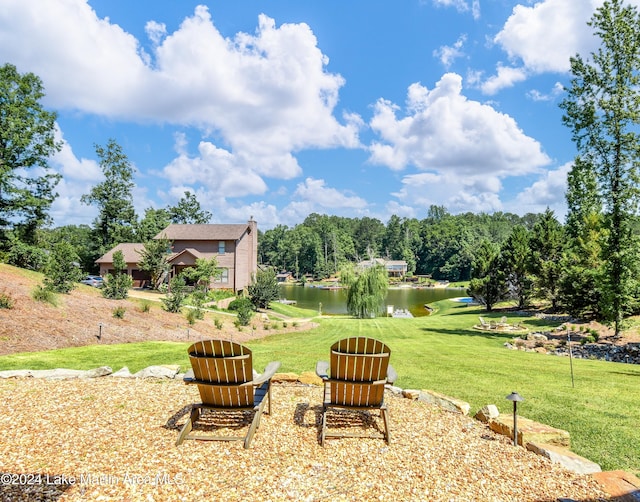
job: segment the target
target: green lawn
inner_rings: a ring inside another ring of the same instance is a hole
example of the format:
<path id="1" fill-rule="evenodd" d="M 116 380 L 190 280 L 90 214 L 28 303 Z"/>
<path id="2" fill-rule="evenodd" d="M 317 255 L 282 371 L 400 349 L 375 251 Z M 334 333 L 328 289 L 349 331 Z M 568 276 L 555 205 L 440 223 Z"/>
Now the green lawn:
<path id="1" fill-rule="evenodd" d="M 318 359 L 327 359 L 329 346 L 340 338 L 359 335 L 377 338 L 391 346 L 393 364 L 399 376 L 397 385 L 403 388 L 430 389 L 470 402 L 472 414 L 485 404 L 495 404 L 504 413 L 512 409 L 505 396 L 515 390 L 526 399 L 519 407 L 519 415 L 570 431 L 572 450 L 600 464 L 603 470 L 621 469 L 640 474 L 640 429 L 638 425 L 640 417 L 640 366 L 573 359 L 575 387 L 572 387 L 569 358 L 507 350 L 503 346 L 513 335 L 475 331 L 471 328 L 481 315 L 491 319 L 479 309 L 444 300 L 438 304 L 438 313 L 429 317 L 409 319 L 382 318 L 365 320 L 337 317 L 319 319 L 320 327 L 311 331 L 272 336 L 248 343 L 254 352 L 255 365 L 259 371 L 269 360 L 281 360 L 281 371 L 298 373 L 313 370 Z M 153 364 L 173 364 L 188 365 L 185 343 L 149 342 L 137 344 L 86 347 L 0 357 L 0 369 L 42 369 L 60 367 L 87 369 L 108 364 L 115 370 L 127 365 L 132 372 Z M 544 327 L 538 318 L 513 318 L 532 328 Z M 295 314 L 295 309 L 287 305 L 286 314 Z M 298 315 L 307 316 L 309 311 Z"/>

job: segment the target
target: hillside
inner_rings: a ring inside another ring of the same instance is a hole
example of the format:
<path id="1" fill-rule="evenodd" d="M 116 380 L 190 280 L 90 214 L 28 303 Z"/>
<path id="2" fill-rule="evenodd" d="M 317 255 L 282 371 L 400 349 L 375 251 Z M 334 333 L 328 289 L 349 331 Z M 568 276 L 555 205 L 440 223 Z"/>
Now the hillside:
<path id="1" fill-rule="evenodd" d="M 223 313 L 207 313 L 204 319 L 190 326 L 183 314 L 171 314 L 161 309 L 158 294 L 132 291 L 132 295 L 144 296 L 151 305 L 149 312 L 143 312 L 141 308 L 143 300 L 139 298 L 130 298 L 126 300 L 109 300 L 102 297 L 100 291 L 81 284 L 68 295 L 58 295 L 59 303 L 57 307 L 44 303 L 34 301 L 31 297 L 31 292 L 42 280 L 42 275 L 6 265 L 0 263 L 0 292 L 7 294 L 15 301 L 12 309 L 0 309 L 0 355 L 22 352 L 28 352 L 94 344 L 111 344 L 157 340 L 186 342 L 204 338 L 231 338 L 241 343 L 251 339 L 282 332 L 309 329 L 313 324 L 300 320 L 295 327 L 291 321 L 285 329 L 279 321 L 279 329 L 265 329 L 265 323 L 256 317 L 240 332 L 233 324 L 234 317 Z M 113 317 L 113 309 L 120 306 L 127 309 L 123 319 Z M 218 329 L 213 321 L 217 316 L 222 322 L 222 328 Z M 101 339 L 96 338 L 102 332 Z"/>

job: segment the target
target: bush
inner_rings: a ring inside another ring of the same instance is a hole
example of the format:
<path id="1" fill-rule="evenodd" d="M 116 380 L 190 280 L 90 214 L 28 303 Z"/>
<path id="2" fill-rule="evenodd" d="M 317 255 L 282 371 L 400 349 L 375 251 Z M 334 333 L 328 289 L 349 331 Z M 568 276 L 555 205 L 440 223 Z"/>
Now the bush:
<path id="1" fill-rule="evenodd" d="M 186 313 L 185 316 L 189 325 L 194 325 L 195 323 L 198 319 L 201 319 L 205 316 L 202 312 L 197 309 L 193 309 L 189 308 Z"/>
<path id="2" fill-rule="evenodd" d="M 12 309 L 15 303 L 13 299 L 9 294 L 4 292 L 0 292 L 0 308 L 8 309 Z"/>
<path id="3" fill-rule="evenodd" d="M 223 326 L 223 322 L 218 318 L 215 318 L 214 321 L 215 327 L 220 330 Z"/>
<path id="4" fill-rule="evenodd" d="M 116 318 L 120 319 L 124 318 L 126 312 L 126 308 L 121 306 L 118 306 L 112 310 L 112 314 L 114 318 Z"/>
<path id="5" fill-rule="evenodd" d="M 228 310 L 237 312 L 244 309 L 248 309 L 253 310 L 254 306 L 250 299 L 246 297 L 240 297 L 229 303 Z"/>
<path id="6" fill-rule="evenodd" d="M 237 312 L 237 319 L 238 323 L 242 326 L 247 326 L 249 323 L 253 315 L 253 312 L 251 308 L 243 307 L 244 308 L 240 308 Z"/>
<path id="7" fill-rule="evenodd" d="M 279 289 L 275 270 L 271 269 L 266 270 L 261 270 L 253 277 L 253 281 L 248 287 L 248 293 L 252 303 L 258 308 L 268 308 L 270 303 L 271 302 L 277 300 L 279 296 Z"/>
<path id="8" fill-rule="evenodd" d="M 31 297 L 36 301 L 44 303 L 48 303 L 54 306 L 58 306 L 58 300 L 57 296 L 55 292 L 41 285 L 37 285 L 31 292 Z"/>
<path id="9" fill-rule="evenodd" d="M 122 251 L 116 251 L 113 256 L 114 275 L 108 274 L 106 275 L 102 291 L 103 297 L 110 299 L 126 299 L 128 295 L 128 290 L 133 286 L 133 278 L 126 273 L 126 264 Z"/>
<path id="10" fill-rule="evenodd" d="M 148 313 L 150 311 L 151 307 L 151 302 L 147 301 L 142 301 L 140 305 L 140 311 L 144 313 Z"/>
<path id="11" fill-rule="evenodd" d="M 592 335 L 588 335 L 580 340 L 580 344 L 583 345 L 587 344 L 588 343 L 594 343 L 595 341 L 595 340 Z"/>

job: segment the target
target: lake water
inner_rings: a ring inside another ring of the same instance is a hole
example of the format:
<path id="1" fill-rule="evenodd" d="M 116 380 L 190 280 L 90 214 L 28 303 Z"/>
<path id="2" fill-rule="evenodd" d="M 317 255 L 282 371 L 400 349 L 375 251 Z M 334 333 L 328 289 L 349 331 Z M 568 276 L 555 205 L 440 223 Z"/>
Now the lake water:
<path id="1" fill-rule="evenodd" d="M 346 289 L 331 290 L 314 287 L 288 284 L 280 284 L 280 298 L 295 301 L 298 307 L 315 310 L 319 310 L 319 304 L 322 303 L 322 314 L 346 314 Z M 462 297 L 466 296 L 466 290 L 457 288 L 425 288 L 421 289 L 409 288 L 400 288 L 396 289 L 389 289 L 385 301 L 385 305 L 389 305 L 396 309 L 407 309 L 416 317 L 428 315 L 428 312 L 424 305 L 449 298 Z"/>

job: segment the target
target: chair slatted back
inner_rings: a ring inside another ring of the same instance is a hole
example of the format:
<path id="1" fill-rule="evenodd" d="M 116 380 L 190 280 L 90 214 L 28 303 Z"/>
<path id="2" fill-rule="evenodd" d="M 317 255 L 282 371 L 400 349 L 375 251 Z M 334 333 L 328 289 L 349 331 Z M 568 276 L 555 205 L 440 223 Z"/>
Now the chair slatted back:
<path id="1" fill-rule="evenodd" d="M 195 379 L 207 383 L 197 384 L 203 404 L 216 407 L 227 407 L 231 408 L 244 407 L 252 407 L 254 403 L 254 393 L 252 385 L 241 385 L 253 380 L 252 354 L 250 349 L 239 344 L 220 340 L 208 340 L 194 343 L 189 349 L 189 356 Z"/>
<path id="2" fill-rule="evenodd" d="M 346 406 L 359 406 L 370 407 L 382 404 L 390 355 L 390 349 L 383 343 L 374 339 L 363 337 L 353 337 L 338 341 L 331 348 L 330 362 L 331 382 L 331 401 L 335 404 Z"/>

